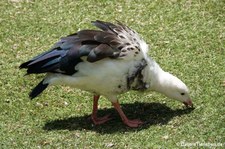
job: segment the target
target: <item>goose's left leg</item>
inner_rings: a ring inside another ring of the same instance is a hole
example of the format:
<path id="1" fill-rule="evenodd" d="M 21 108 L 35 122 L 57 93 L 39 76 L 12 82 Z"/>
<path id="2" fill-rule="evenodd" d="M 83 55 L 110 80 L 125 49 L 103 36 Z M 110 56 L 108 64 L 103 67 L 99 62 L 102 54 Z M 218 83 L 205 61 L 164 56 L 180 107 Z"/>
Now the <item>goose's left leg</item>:
<path id="1" fill-rule="evenodd" d="M 110 119 L 110 114 L 107 115 L 103 117 L 97 117 L 98 105 L 98 101 L 100 97 L 100 95 L 94 95 L 93 102 L 93 110 L 91 116 L 91 118 L 93 122 L 95 125 L 99 125 L 104 123 L 112 119 L 111 117 Z"/>

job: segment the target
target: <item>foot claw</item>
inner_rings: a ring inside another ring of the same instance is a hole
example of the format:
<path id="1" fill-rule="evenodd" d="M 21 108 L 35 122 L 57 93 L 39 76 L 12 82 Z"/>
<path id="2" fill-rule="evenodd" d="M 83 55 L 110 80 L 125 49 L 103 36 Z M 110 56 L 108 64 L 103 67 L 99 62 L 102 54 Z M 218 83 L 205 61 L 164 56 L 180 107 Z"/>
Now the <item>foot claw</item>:
<path id="1" fill-rule="evenodd" d="M 144 123 L 142 121 L 138 119 L 133 119 L 135 120 L 130 120 L 124 121 L 125 124 L 130 127 L 134 128 L 138 127 Z"/>
<path id="2" fill-rule="evenodd" d="M 110 116 L 111 116 L 111 114 L 107 114 L 109 115 L 106 115 L 102 117 L 94 117 L 92 114 L 91 118 L 93 122 L 95 125 L 99 125 L 104 123 L 112 119 Z"/>

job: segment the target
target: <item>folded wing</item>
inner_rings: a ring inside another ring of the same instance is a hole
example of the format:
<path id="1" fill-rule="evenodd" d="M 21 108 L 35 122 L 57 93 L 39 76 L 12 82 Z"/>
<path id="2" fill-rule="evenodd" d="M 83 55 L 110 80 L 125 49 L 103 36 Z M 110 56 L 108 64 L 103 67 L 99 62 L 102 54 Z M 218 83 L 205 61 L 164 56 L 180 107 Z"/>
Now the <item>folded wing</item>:
<path id="1" fill-rule="evenodd" d="M 106 58 L 116 59 L 119 58 L 123 60 L 137 60 L 142 59 L 147 52 L 146 48 L 146 43 L 141 39 L 137 33 L 126 26 L 118 22 L 119 23 L 115 25 L 108 22 L 98 21 L 94 21 L 93 24 L 94 25 L 102 30 L 83 30 L 63 38 L 58 42 L 48 51 L 43 53 L 24 63 L 20 65 L 20 68 L 27 68 L 27 74 L 52 72 L 61 73 L 69 75 L 76 73 L 75 66 L 79 63 L 85 60 L 92 63 Z"/>

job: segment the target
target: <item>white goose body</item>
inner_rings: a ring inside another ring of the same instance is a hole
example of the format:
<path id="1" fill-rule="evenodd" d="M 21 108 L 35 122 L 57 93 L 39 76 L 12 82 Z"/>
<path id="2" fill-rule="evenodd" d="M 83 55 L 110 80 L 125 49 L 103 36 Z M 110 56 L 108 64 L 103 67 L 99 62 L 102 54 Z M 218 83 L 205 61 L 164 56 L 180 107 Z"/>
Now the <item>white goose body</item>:
<path id="1" fill-rule="evenodd" d="M 129 91 L 130 89 L 134 89 L 135 91 L 135 85 L 142 85 L 135 82 L 130 82 L 129 84 L 129 79 L 135 72 L 140 71 L 141 74 L 145 71 L 143 70 L 138 70 L 141 65 L 143 65 L 143 61 L 130 61 L 126 62 L 122 61 L 106 59 L 94 63 L 82 62 L 76 66 L 77 73 L 71 76 L 66 75 L 62 74 L 49 74 L 44 83 L 48 83 L 52 85 L 59 85 L 57 84 L 65 85 L 84 90 L 92 92 L 98 95 L 102 95 L 109 99 L 112 102 L 117 100 L 116 96 L 119 94 Z M 150 80 L 146 80 L 146 82 L 144 80 L 142 81 L 146 83 L 143 87 L 148 88 L 150 84 Z"/>
<path id="2" fill-rule="evenodd" d="M 147 44 L 141 39 L 137 33 L 126 26 L 120 23 L 116 25 L 108 22 L 96 21 L 92 23 L 103 31 L 95 30 L 83 30 L 63 38 L 53 46 L 53 48 L 46 52 L 37 56 L 21 65 L 20 68 L 27 68 L 27 74 L 38 73 L 47 73 L 47 76 L 34 88 L 30 94 L 30 98 L 34 98 L 50 85 L 65 85 L 91 92 L 94 94 L 94 99 L 92 119 L 95 124 L 101 124 L 111 119 L 107 116 L 102 118 L 97 118 L 97 104 L 101 94 L 110 100 L 125 124 L 131 127 L 136 127 L 143 123 L 139 120 L 129 120 L 125 115 L 121 109 L 118 102 L 117 95 L 132 90 L 136 90 L 147 91 L 154 90 L 174 99 L 178 100 L 188 105 L 192 106 L 187 87 L 183 82 L 174 76 L 162 70 L 156 62 L 147 56 L 148 50 Z"/>

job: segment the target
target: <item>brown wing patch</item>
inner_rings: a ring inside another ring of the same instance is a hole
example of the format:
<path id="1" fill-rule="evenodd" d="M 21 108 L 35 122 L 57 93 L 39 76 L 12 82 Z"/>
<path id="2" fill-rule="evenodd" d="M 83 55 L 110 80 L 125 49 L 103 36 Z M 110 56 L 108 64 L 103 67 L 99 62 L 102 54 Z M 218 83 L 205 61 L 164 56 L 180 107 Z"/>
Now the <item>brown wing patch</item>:
<path id="1" fill-rule="evenodd" d="M 120 52 L 117 52 L 108 45 L 106 44 L 101 44 L 95 48 L 91 51 L 90 52 L 87 58 L 87 59 L 89 62 L 93 62 L 103 59 L 107 57 L 109 57 L 113 58 L 118 57 L 118 56 Z"/>
<path id="2" fill-rule="evenodd" d="M 138 55 L 140 59 L 142 57 L 140 56 L 139 56 L 141 52 L 140 47 L 140 40 L 141 40 L 137 33 L 128 27 L 119 22 L 115 25 L 111 23 L 108 22 L 98 21 L 99 20 L 92 22 L 94 25 L 103 30 L 83 30 L 74 35 L 78 36 L 80 41 L 82 45 L 86 45 L 88 48 L 88 50 L 82 49 L 86 52 L 80 52 L 87 54 L 87 61 L 92 62 L 94 62 L 103 59 L 107 57 L 112 58 L 120 58 L 132 60 L 133 58 L 137 59 Z M 90 48 L 95 47 L 92 49 Z M 96 46 L 91 46 L 94 45 Z"/>

